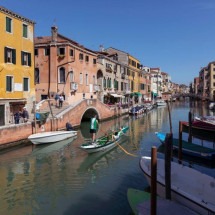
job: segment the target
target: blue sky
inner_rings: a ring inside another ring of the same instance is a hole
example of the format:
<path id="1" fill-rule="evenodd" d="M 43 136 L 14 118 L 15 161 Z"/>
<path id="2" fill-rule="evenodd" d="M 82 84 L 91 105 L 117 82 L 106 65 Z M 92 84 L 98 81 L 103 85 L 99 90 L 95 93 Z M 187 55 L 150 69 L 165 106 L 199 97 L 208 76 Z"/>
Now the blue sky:
<path id="1" fill-rule="evenodd" d="M 141 61 L 142 64 L 151 67 L 160 67 L 162 71 L 170 74 L 173 82 L 181 84 L 189 84 L 198 74 L 201 67 L 207 66 L 209 62 L 215 61 L 215 0 L 132 0 L 63 0 L 59 1 L 53 0 L 47 0 L 43 1 L 37 0 L 0 0 L 0 5 L 9 9 L 36 22 L 35 29 L 35 36 L 49 36 L 51 33 L 51 25 L 57 25 L 60 33 L 93 50 L 99 50 L 99 46 L 102 45 L 106 48 L 113 47 L 127 52 Z"/>

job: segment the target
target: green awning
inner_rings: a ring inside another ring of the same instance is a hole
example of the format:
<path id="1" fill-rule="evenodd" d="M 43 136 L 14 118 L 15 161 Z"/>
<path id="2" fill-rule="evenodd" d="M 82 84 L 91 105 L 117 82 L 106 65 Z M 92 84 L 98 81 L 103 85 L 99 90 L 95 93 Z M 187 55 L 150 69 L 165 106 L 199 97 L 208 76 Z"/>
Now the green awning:
<path id="1" fill-rule="evenodd" d="M 134 92 L 129 95 L 133 96 L 141 96 L 143 95 L 139 92 Z"/>
<path id="2" fill-rule="evenodd" d="M 143 95 L 139 92 L 134 92 L 134 95 L 136 95 L 140 97 L 141 96 Z"/>

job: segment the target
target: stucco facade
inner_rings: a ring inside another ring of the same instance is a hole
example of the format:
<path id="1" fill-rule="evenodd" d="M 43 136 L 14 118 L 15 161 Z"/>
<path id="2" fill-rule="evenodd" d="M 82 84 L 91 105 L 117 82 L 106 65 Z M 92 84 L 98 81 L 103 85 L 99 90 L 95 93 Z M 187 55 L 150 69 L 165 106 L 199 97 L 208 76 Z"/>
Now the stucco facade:
<path id="1" fill-rule="evenodd" d="M 14 122 L 14 113 L 21 110 L 25 105 L 30 113 L 32 109 L 33 102 L 35 99 L 34 76 L 34 45 L 33 41 L 34 33 L 34 26 L 35 22 L 30 20 L 7 9 L 3 7 L 0 7 L 0 36 L 1 40 L 0 45 L 0 110 L 0 125 L 7 125 Z"/>
<path id="2" fill-rule="evenodd" d="M 35 65 L 36 97 L 36 101 L 38 102 L 48 97 L 50 98 L 54 98 L 56 94 L 63 94 L 65 100 L 69 105 L 82 99 L 97 98 L 99 89 L 98 87 L 98 82 L 97 56 L 96 52 L 88 49 L 74 41 L 58 33 L 58 28 L 54 25 L 51 30 L 51 36 L 44 36 L 35 38 Z"/>

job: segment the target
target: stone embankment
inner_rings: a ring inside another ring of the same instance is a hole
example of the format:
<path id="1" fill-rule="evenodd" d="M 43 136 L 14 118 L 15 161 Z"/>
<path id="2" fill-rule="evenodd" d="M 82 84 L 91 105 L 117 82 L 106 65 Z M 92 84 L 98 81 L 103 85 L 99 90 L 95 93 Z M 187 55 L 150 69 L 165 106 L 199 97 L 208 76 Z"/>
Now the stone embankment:
<path id="1" fill-rule="evenodd" d="M 0 149 L 4 149 L 12 146 L 22 144 L 28 142 L 27 140 L 28 136 L 36 132 L 37 133 L 44 131 L 49 131 L 64 130 L 67 122 L 70 122 L 75 128 L 79 127 L 83 118 L 84 117 L 88 118 L 92 117 L 92 115 L 96 113 L 98 117 L 99 121 L 101 121 L 117 117 L 123 114 L 127 114 L 129 109 L 121 109 L 116 106 L 110 107 L 106 105 L 95 99 L 87 99 L 83 100 L 76 104 L 65 106 L 61 109 L 56 110 L 56 109 L 53 105 L 52 109 L 52 113 L 44 125 L 40 126 L 40 124 L 36 122 L 36 130 L 35 128 L 33 118 L 27 123 L 15 124 L 0 127 Z"/>

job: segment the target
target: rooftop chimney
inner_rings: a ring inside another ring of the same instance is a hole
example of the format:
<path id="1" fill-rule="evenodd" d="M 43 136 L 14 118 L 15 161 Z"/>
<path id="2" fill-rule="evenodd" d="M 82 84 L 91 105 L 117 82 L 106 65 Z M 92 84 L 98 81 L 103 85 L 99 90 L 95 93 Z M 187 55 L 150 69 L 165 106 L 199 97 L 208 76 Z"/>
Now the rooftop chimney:
<path id="1" fill-rule="evenodd" d="M 57 42 L 58 29 L 57 26 L 52 26 L 51 28 L 52 38 L 52 42 Z"/>

